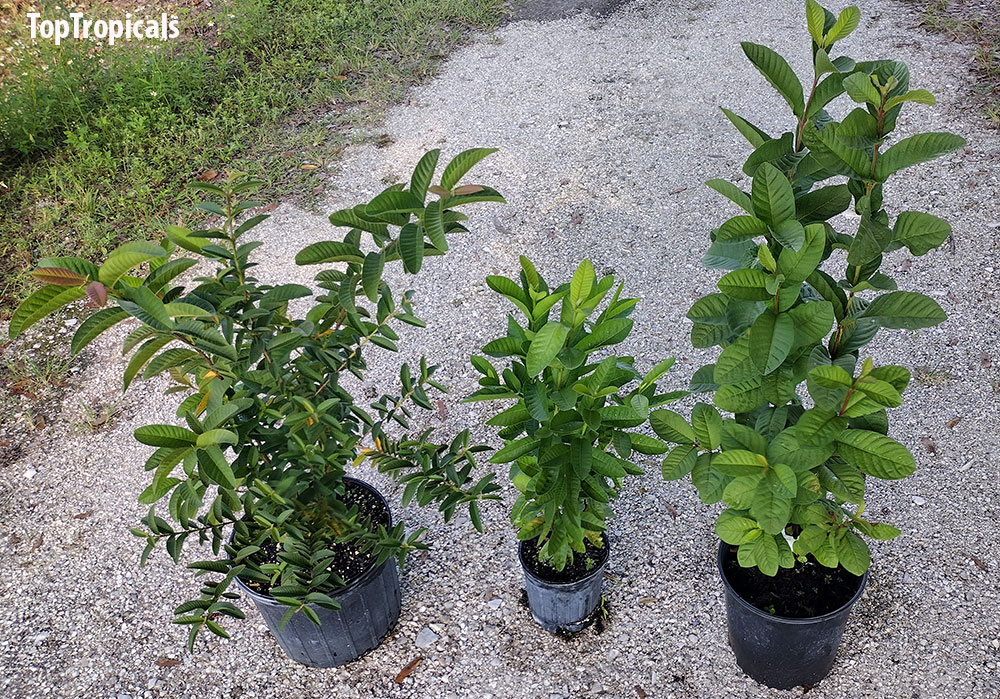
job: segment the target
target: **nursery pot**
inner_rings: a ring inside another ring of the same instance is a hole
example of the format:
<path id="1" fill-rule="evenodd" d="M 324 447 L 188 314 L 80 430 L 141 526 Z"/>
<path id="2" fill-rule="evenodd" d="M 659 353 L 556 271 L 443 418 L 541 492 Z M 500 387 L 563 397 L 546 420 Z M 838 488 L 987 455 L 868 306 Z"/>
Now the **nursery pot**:
<path id="1" fill-rule="evenodd" d="M 321 622 L 318 626 L 302 613 L 296 613 L 283 628 L 279 629 L 281 619 L 289 608 L 268 595 L 254 591 L 237 577 L 236 582 L 240 588 L 254 603 L 280 647 L 295 661 L 312 667 L 336 667 L 354 660 L 378 645 L 398 619 L 401 607 L 401 599 L 396 560 L 392 557 L 380 565 L 372 564 L 362 575 L 329 595 L 341 604 L 341 609 L 335 611 L 312 605 Z M 373 486 L 356 479 L 346 478 L 344 480 L 364 488 L 377 496 L 391 520 L 391 514 L 384 498 Z"/>
<path id="2" fill-rule="evenodd" d="M 717 561 L 725 590 L 729 642 L 740 667 L 754 680 L 775 689 L 787 689 L 802 685 L 812 685 L 823 679 L 831 669 L 852 607 L 862 595 L 868 578 L 867 571 L 859 580 L 857 590 L 849 600 L 839 608 L 820 616 L 793 618 L 774 615 L 755 607 L 737 592 L 726 575 L 724 561 L 735 555 L 728 544 L 720 542 Z"/>
<path id="3" fill-rule="evenodd" d="M 607 536 L 602 534 L 603 540 L 602 557 L 595 567 L 578 580 L 566 582 L 554 582 L 538 576 L 530 570 L 525 561 L 525 549 L 527 542 L 521 542 L 518 550 L 520 562 L 523 570 L 526 590 L 530 611 L 535 622 L 545 630 L 551 633 L 574 633 L 583 629 L 587 624 L 587 619 L 597 606 L 601 598 L 603 576 L 609 557 L 609 542 Z"/>

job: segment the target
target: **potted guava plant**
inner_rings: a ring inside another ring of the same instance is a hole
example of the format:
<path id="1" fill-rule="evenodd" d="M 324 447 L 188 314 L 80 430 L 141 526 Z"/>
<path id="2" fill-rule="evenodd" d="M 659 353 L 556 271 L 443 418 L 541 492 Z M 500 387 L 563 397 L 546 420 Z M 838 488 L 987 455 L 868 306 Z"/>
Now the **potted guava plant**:
<path id="1" fill-rule="evenodd" d="M 672 358 L 661 362 L 643 377 L 634 366 L 633 358 L 606 353 L 628 337 L 634 322 L 628 317 L 639 299 L 621 298 L 622 284 L 617 287 L 601 313 L 590 319 L 615 285 L 611 275 L 598 279 L 589 259 L 580 264 L 569 283 L 551 289 L 529 260 L 521 256 L 519 281 L 500 276 L 487 277 L 488 286 L 511 301 L 524 316 L 523 324 L 508 315 L 506 335 L 483 346 L 483 354 L 505 360 L 507 365 L 499 369 L 483 356 L 472 356 L 472 364 L 481 375 L 478 389 L 466 401 L 509 400 L 514 403 L 491 418 L 487 424 L 497 427 L 505 445 L 491 457 L 492 464 L 510 463 L 510 478 L 520 494 L 509 515 L 521 541 L 518 549 L 531 613 L 537 624 L 551 633 L 571 633 L 581 630 L 600 601 L 604 571 L 610 555 L 606 521 L 612 516 L 610 501 L 617 498 L 625 476 L 643 473 L 633 461 L 633 454 L 664 454 L 670 446 L 652 437 L 632 431 L 646 424 L 649 410 L 687 394 L 682 391 L 658 395 L 656 381 L 672 366 Z M 558 318 L 549 318 L 558 304 Z"/>
<path id="2" fill-rule="evenodd" d="M 241 616 L 234 585 L 252 599 L 281 647 L 297 662 L 324 667 L 342 665 L 377 645 L 399 617 L 400 595 L 397 567 L 412 550 L 425 548 L 419 530 L 407 534 L 401 522 L 394 523 L 388 503 L 373 486 L 347 476 L 348 466 L 366 459 L 403 485 L 402 502 L 436 503 L 447 521 L 459 507 L 468 507 L 478 527 L 477 504 L 498 488 L 491 473 L 473 482 L 476 452 L 466 430 L 442 445 L 431 441 L 429 432 L 408 437 L 410 407 L 432 408 L 427 392 L 444 389 L 426 359 L 400 367 L 400 387 L 365 405 L 355 397 L 366 368 L 365 354 L 371 346 L 397 351 L 394 323 L 424 324 L 413 312 L 411 292 L 396 295 L 382 275 L 386 264 L 401 261 L 405 272 L 417 274 L 425 256 L 445 253 L 448 235 L 463 228 L 458 207 L 476 201 L 504 201 L 496 191 L 479 185 L 458 186 L 459 179 L 492 150 L 476 149 L 458 154 L 432 187 L 439 154 L 432 150 L 420 160 L 408 185 L 392 186 L 368 203 L 330 215 L 331 223 L 348 229 L 342 240 L 315 242 L 296 254 L 301 265 L 340 264 L 315 276 L 321 292 L 299 284 L 265 284 L 255 279 L 251 254 L 260 244 L 250 234 L 267 215 L 246 215 L 260 204 L 242 198 L 261 184 L 235 177 L 222 184 L 193 184 L 209 196 L 198 207 L 217 217 L 218 226 L 196 231 L 170 225 L 162 242 L 132 242 L 117 249 L 99 266 L 78 258 L 43 259 L 32 275 L 46 284 L 22 302 L 10 321 L 10 334 L 15 337 L 64 304 L 87 297 L 98 309 L 82 322 L 71 341 L 76 354 L 103 332 L 125 320 L 133 325 L 123 344 L 131 357 L 124 372 L 125 389 L 136 377 L 168 376 L 167 394 L 184 394 L 176 411 L 180 424 L 151 424 L 135 430 L 137 441 L 155 448 L 145 464 L 151 482 L 139 499 L 151 508 L 134 534 L 145 542 L 142 564 L 159 543 L 177 563 L 186 542 L 210 543 L 212 557 L 187 564 L 200 582 L 200 595 L 176 607 L 174 623 L 189 626 L 189 650 L 202 629 L 226 637 L 221 618 Z M 177 279 L 191 268 L 200 275 L 186 285 Z M 303 298 L 304 313 L 294 315 L 290 301 Z"/>
<path id="3" fill-rule="evenodd" d="M 885 183 L 899 171 L 962 147 L 966 141 L 950 133 L 921 133 L 897 140 L 892 137 L 900 111 L 910 104 L 935 104 L 927 90 L 911 90 L 908 67 L 899 61 L 856 62 L 844 56 L 831 59 L 833 47 L 858 25 L 860 11 L 850 6 L 836 16 L 809 0 L 806 10 L 813 62 L 812 86 L 806 94 L 785 60 L 771 49 L 747 42 L 742 45 L 747 57 L 788 103 L 793 115 L 793 129 L 775 138 L 728 110 L 725 114 L 754 148 L 742 169 L 753 178 L 749 193 L 722 179 L 707 184 L 743 210 L 713 230 L 705 265 L 728 271 L 718 280 L 718 291 L 698 299 L 690 309 L 692 345 L 699 348 L 723 347 L 715 363 L 696 371 L 691 390 L 712 393 L 712 402 L 695 405 L 689 421 L 668 410 L 654 411 L 649 419 L 658 436 L 677 445 L 662 462 L 664 479 L 691 478 L 703 502 L 725 504 L 714 529 L 719 537 L 718 566 L 724 583 L 730 642 L 739 665 L 755 680 L 778 689 L 817 682 L 829 673 L 850 611 L 864 589 L 872 556 L 865 539 L 892 539 L 901 533 L 895 526 L 873 520 L 866 502 L 867 479 L 898 480 L 915 471 L 915 461 L 907 447 L 889 436 L 887 409 L 899 406 L 911 374 L 903 365 L 878 366 L 861 352 L 881 329 L 922 329 L 945 321 L 945 313 L 933 299 L 921 293 L 899 289 L 883 262 L 890 252 L 904 247 L 920 256 L 945 242 L 951 226 L 932 214 L 907 209 L 892 219 L 883 200 Z M 838 123 L 823 108 L 844 92 L 858 105 Z M 847 219 L 830 220 L 850 207 L 856 215 L 854 233 L 845 232 Z"/>

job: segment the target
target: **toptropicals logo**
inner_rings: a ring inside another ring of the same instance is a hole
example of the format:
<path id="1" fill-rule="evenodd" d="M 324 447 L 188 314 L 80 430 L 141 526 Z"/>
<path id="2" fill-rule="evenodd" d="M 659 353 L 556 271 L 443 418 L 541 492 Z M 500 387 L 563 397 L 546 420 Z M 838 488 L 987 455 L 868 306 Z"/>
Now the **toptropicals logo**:
<path id="1" fill-rule="evenodd" d="M 30 36 L 34 41 L 39 37 L 53 40 L 57 47 L 64 40 L 71 36 L 77 40 L 106 41 L 110 45 L 114 45 L 117 40 L 134 40 L 155 39 L 163 41 L 176 38 L 180 34 L 178 18 L 164 13 L 158 18 L 133 18 L 131 13 L 126 13 L 124 20 L 86 19 L 83 13 L 75 12 L 69 14 L 69 19 L 41 19 L 41 13 L 34 12 L 26 14 L 30 24 Z"/>

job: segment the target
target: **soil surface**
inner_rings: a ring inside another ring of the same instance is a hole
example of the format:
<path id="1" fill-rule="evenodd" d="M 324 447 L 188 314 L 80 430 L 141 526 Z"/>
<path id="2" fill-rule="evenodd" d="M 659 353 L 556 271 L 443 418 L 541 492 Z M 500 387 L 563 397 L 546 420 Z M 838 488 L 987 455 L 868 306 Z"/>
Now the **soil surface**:
<path id="1" fill-rule="evenodd" d="M 861 583 L 861 577 L 852 574 L 840 567 L 833 569 L 821 565 L 811 560 L 805 563 L 798 563 L 791 569 L 780 568 L 775 576 L 771 577 L 765 575 L 755 568 L 742 568 L 736 558 L 735 549 L 728 549 L 723 560 L 725 575 L 735 592 L 742 598 L 757 608 L 777 616 L 791 618 L 807 618 L 824 615 L 839 609 L 849 602 L 856 593 Z"/>
<path id="2" fill-rule="evenodd" d="M 556 569 L 538 559 L 539 548 L 534 540 L 524 542 L 521 559 L 523 563 L 532 574 L 548 582 L 561 583 L 568 583 L 582 580 L 603 564 L 609 554 L 609 547 L 605 537 L 604 545 L 599 547 L 595 545 L 589 540 L 585 540 L 585 553 L 575 553 L 572 561 L 561 570 Z"/>
<path id="3" fill-rule="evenodd" d="M 379 494 L 366 484 L 353 480 L 347 480 L 345 484 L 344 502 L 349 506 L 357 505 L 359 512 L 359 519 L 370 521 L 373 532 L 380 526 L 390 527 L 391 523 L 391 514 Z M 359 549 L 356 545 L 349 543 L 330 543 L 327 547 L 337 555 L 331 560 L 329 569 L 343 581 L 343 586 L 332 587 L 329 591 L 334 591 L 350 585 L 370 569 L 375 560 L 373 553 Z M 262 546 L 261 553 L 254 557 L 254 562 L 259 565 L 278 562 L 279 549 L 277 543 L 271 542 Z M 268 594 L 271 586 L 251 581 L 242 581 L 249 587 L 260 594 Z"/>

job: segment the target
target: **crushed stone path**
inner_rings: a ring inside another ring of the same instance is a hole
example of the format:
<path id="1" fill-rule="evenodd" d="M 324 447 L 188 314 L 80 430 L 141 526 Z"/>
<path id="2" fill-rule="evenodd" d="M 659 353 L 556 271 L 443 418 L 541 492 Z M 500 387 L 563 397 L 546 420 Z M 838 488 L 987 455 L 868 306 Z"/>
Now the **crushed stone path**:
<path id="1" fill-rule="evenodd" d="M 767 691 L 741 674 L 727 646 L 722 591 L 714 564 L 713 509 L 700 505 L 689 483 L 660 483 L 656 461 L 626 488 L 610 532 L 613 547 L 606 590 L 612 615 L 605 631 L 564 640 L 539 632 L 522 606 L 513 532 L 499 503 L 485 508 L 486 536 L 476 536 L 466 518 L 445 527 L 434 512 L 404 511 L 409 527 L 428 526 L 431 553 L 414 558 L 403 576 L 402 620 L 379 648 L 344 669 L 318 670 L 295 665 L 282 654 L 247 601 L 248 620 L 230 625 L 233 639 L 202 641 L 193 656 L 183 651 L 185 629 L 169 624 L 171 609 L 195 589 L 188 571 L 171 564 L 163 551 L 138 570 L 139 545 L 127 531 L 140 518 L 146 449 L 130 438 L 135 426 L 171 419 L 173 407 L 154 384 L 136 386 L 119 400 L 121 414 L 103 431 L 73 429 L 84 400 L 115 395 L 121 374 L 119 335 L 97 344 L 59 420 L 36 434 L 16 462 L 0 464 L 0 689 L 5 696 L 132 697 L 774 697 L 802 694 Z M 776 132 L 790 127 L 784 105 L 741 55 L 740 40 L 766 43 L 787 56 L 802 76 L 808 60 L 800 2 L 672 0 L 628 5 L 608 17 L 516 22 L 454 54 L 433 82 L 412 92 L 409 104 L 391 110 L 382 128 L 394 141 L 385 148 L 357 147 L 345 154 L 325 211 L 356 203 L 404 176 L 425 149 L 441 147 L 445 158 L 473 145 L 502 148 L 473 173 L 508 196 L 508 206 L 482 206 L 446 258 L 430 260 L 414 287 L 428 331 L 403 334 L 403 357 L 426 353 L 440 364 L 453 393 L 426 422 L 450 434 L 471 425 L 481 439 L 487 407 L 457 402 L 475 383 L 466 357 L 502 331 L 506 309 L 483 283 L 487 273 L 513 273 L 526 250 L 547 278 L 562 281 L 585 255 L 603 272 L 615 271 L 642 300 L 627 349 L 645 369 L 667 355 L 679 359 L 667 381 L 680 388 L 712 354 L 690 348 L 684 314 L 692 301 L 712 289 L 717 275 L 699 267 L 709 229 L 730 211 L 702 181 L 738 174 L 747 149 L 717 109 L 725 105 Z M 889 201 L 943 216 L 954 224 L 954 245 L 909 262 L 898 252 L 890 260 L 902 288 L 929 292 L 950 313 L 948 323 L 917 333 L 884 333 L 872 347 L 876 362 L 902 362 L 915 371 L 903 407 L 892 412 L 892 434 L 916 452 L 918 472 L 905 481 L 871 486 L 868 507 L 904 530 L 899 540 L 876 543 L 870 585 L 855 610 L 833 673 L 808 693 L 812 697 L 998 697 L 1000 544 L 997 447 L 1000 370 L 997 282 L 1000 223 L 1000 133 L 986 130 L 966 104 L 968 48 L 922 32 L 910 6 L 874 0 L 864 3 L 862 24 L 843 48 L 856 57 L 893 57 L 909 62 L 915 83 L 938 94 L 938 107 L 911 109 L 901 131 L 950 129 L 969 138 L 969 149 L 909 171 L 890 186 Z M 282 281 L 308 281 L 313 271 L 292 265 L 294 251 L 334 234 L 325 218 L 285 204 L 262 228 L 261 276 Z M 382 354 L 375 362 L 371 386 L 390 380 L 400 359 Z M 417 656 L 424 660 L 400 686 L 393 683 L 396 673 Z"/>

